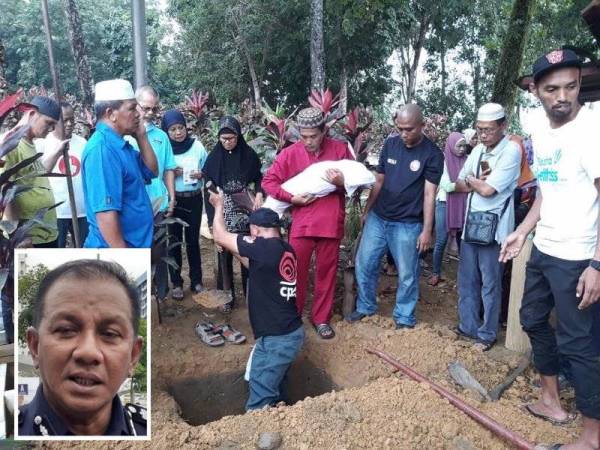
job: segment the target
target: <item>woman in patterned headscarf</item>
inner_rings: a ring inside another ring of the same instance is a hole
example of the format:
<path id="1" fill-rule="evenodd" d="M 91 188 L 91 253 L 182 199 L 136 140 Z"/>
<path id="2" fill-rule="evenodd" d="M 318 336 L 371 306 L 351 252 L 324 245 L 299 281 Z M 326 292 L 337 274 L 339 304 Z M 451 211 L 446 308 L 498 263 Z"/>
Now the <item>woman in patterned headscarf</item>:
<path id="1" fill-rule="evenodd" d="M 220 188 L 224 193 L 225 224 L 229 232 L 238 233 L 249 233 L 248 215 L 252 210 L 261 207 L 264 197 L 261 187 L 262 176 L 260 159 L 257 154 L 246 142 L 241 132 L 241 127 L 238 121 L 232 116 L 226 116 L 221 119 L 219 124 L 218 141 L 213 150 L 209 154 L 204 167 L 204 174 L 207 185 Z M 226 252 L 224 256 L 226 275 L 231 280 L 232 300 L 223 308 L 224 312 L 229 312 L 233 307 L 235 296 L 233 282 L 232 254 Z M 214 210 L 209 202 L 205 202 L 209 225 L 213 226 Z M 218 289 L 223 289 L 223 267 L 219 264 L 217 284 Z M 247 269 L 241 265 L 243 290 L 245 295 L 248 275 Z"/>

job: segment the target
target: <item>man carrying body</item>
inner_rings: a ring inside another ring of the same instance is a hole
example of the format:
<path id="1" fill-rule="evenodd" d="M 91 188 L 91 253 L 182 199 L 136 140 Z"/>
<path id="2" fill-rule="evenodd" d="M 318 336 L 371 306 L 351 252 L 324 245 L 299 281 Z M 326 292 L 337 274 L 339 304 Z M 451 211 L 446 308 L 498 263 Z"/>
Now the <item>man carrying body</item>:
<path id="1" fill-rule="evenodd" d="M 304 339 L 304 331 L 302 321 L 295 304 L 296 296 L 296 277 L 297 271 L 296 256 L 292 247 L 281 238 L 279 231 L 281 225 L 277 213 L 267 208 L 259 208 L 249 215 L 250 236 L 231 233 L 226 230 L 223 210 L 223 194 L 210 193 L 210 201 L 215 209 L 213 225 L 213 236 L 215 243 L 236 255 L 249 270 L 248 295 L 248 308 L 250 321 L 256 341 L 250 360 L 249 396 L 246 406 L 247 410 L 258 409 L 285 400 L 283 386 L 289 367 L 301 349 Z"/>
<path id="2" fill-rule="evenodd" d="M 56 158 L 56 151 L 64 138 L 69 141 L 69 155 L 75 204 L 78 218 L 79 240 L 82 245 L 86 238 L 88 230 L 81 174 L 81 161 L 83 150 L 87 142 L 85 139 L 73 133 L 75 121 L 73 107 L 68 103 L 61 103 L 61 118 L 63 129 L 63 139 L 58 135 L 57 128 L 44 139 L 35 140 L 36 149 L 44 154 L 46 158 Z M 56 208 L 58 231 L 58 248 L 66 248 L 67 236 L 70 231 L 74 243 L 74 233 L 72 221 L 71 206 L 69 200 L 67 182 L 65 178 L 50 177 L 49 181 L 56 202 L 64 202 Z M 59 158 L 51 172 L 66 174 L 64 158 L 58 154 Z"/>
<path id="3" fill-rule="evenodd" d="M 533 132 L 534 168 L 539 188 L 537 197 L 528 215 L 515 231 L 505 240 L 500 257 L 503 262 L 518 255 L 528 234 L 535 228 L 532 253 L 526 271 L 525 289 L 520 313 L 521 323 L 531 342 L 535 365 L 541 376 L 541 399 L 526 408 L 534 415 L 557 424 L 567 424 L 576 418 L 562 408 L 558 391 L 559 355 L 569 364 L 575 393 L 576 404 L 583 416 L 583 430 L 577 441 L 567 445 L 555 444 L 551 449 L 574 450 L 600 449 L 600 360 L 594 344 L 592 332 L 600 290 L 599 194 L 600 190 L 600 137 L 597 121 L 588 110 L 581 108 L 578 99 L 581 82 L 581 61 L 571 50 L 557 50 L 539 58 L 533 65 L 533 81 L 529 90 L 538 97 L 546 113 L 548 121 Z M 555 307 L 558 325 L 555 331 L 549 323 L 550 312 Z"/>
<path id="4" fill-rule="evenodd" d="M 421 110 L 417 105 L 409 104 L 397 110 L 394 121 L 400 134 L 387 138 L 381 152 L 375 183 L 368 198 L 362 218 L 364 227 L 356 259 L 356 275 L 358 295 L 356 310 L 345 318 L 349 322 L 356 322 L 377 312 L 376 293 L 380 262 L 385 250 L 389 247 L 398 269 L 398 285 L 393 316 L 397 328 L 413 328 L 416 323 L 414 312 L 419 295 L 419 253 L 431 248 L 436 189 L 443 172 L 443 154 L 437 146 L 423 134 L 424 121 Z"/>
<path id="5" fill-rule="evenodd" d="M 469 242 L 463 230 L 463 240 L 461 244 L 458 277 L 459 302 L 458 306 L 459 323 L 455 331 L 461 336 L 477 340 L 476 347 L 484 351 L 488 350 L 495 344 L 499 323 L 501 303 L 503 266 L 498 260 L 500 246 L 514 227 L 513 193 L 520 175 L 521 153 L 519 146 L 508 138 L 505 134 L 507 124 L 504 109 L 500 104 L 489 103 L 482 106 L 478 112 L 476 127 L 480 143 L 472 150 L 459 175 L 456 184 L 456 192 L 469 192 L 465 230 L 469 225 L 469 211 L 493 213 L 498 217 L 496 230 L 492 241 L 486 245 Z M 483 322 L 480 312 L 483 301 Z"/>
<path id="6" fill-rule="evenodd" d="M 136 99 L 138 103 L 138 109 L 144 123 L 148 140 L 155 154 L 158 166 L 158 175 L 145 187 L 154 210 L 160 215 L 159 220 L 172 215 L 176 204 L 175 193 L 175 179 L 174 170 L 177 166 L 174 158 L 171 144 L 168 135 L 154 124 L 159 112 L 159 93 L 150 86 L 142 86 L 136 90 Z M 162 300 L 166 298 L 168 293 L 168 264 L 161 259 L 157 264 L 154 279 L 156 285 L 158 298 Z M 165 241 L 158 250 L 158 254 L 166 256 L 167 243 Z M 135 149 L 139 148 L 136 140 L 127 135 L 126 139 Z"/>
<path id="7" fill-rule="evenodd" d="M 301 172 L 314 163 L 321 161 L 333 161 L 354 158 L 345 144 L 327 137 L 323 115 L 319 108 L 305 108 L 298 113 L 297 124 L 300 129 L 301 140 L 282 150 L 263 178 L 262 185 L 264 191 L 275 199 L 293 204 L 291 227 L 289 241 L 296 253 L 298 260 L 298 284 L 297 301 L 298 311 L 302 314 L 306 297 L 311 256 L 316 252 L 316 264 L 314 290 L 311 319 L 319 336 L 324 339 L 331 339 L 336 335 L 329 324 L 332 314 L 340 241 L 343 237 L 345 213 L 344 178 L 340 170 L 330 168 L 327 172 L 327 180 L 338 187 L 336 191 L 324 197 L 318 198 L 308 194 L 293 196 L 281 187 L 283 183 Z"/>
<path id="8" fill-rule="evenodd" d="M 43 139 L 53 130 L 60 117 L 61 112 L 59 104 L 48 97 L 34 96 L 30 102 L 35 108 L 25 112 L 19 123 L 31 125 L 29 129 L 16 148 L 5 156 L 5 162 L 3 170 L 9 169 L 24 160 L 34 156 L 38 153 L 34 144 L 34 139 Z M 16 220 L 23 222 L 33 218 L 40 209 L 52 207 L 55 203 L 48 177 L 33 177 L 26 180 L 20 180 L 18 184 L 33 188 L 18 194 L 5 210 L 3 220 Z M 56 211 L 52 209 L 44 214 L 43 221 L 45 226 L 35 225 L 29 233 L 34 247 L 45 248 L 55 248 L 57 244 L 57 226 Z M 51 154 L 45 155 L 20 171 L 15 177 L 19 177 L 36 173 L 40 174 L 51 171 L 66 142 L 59 142 Z"/>
<path id="9" fill-rule="evenodd" d="M 145 126 L 140 117 L 132 87 L 127 80 L 110 80 L 97 83 L 95 95 L 95 108 L 98 121 L 96 131 L 89 140 L 85 148 L 82 162 L 83 182 L 89 231 L 84 247 L 135 247 L 150 248 L 152 244 L 153 218 L 152 207 L 144 185 L 157 175 L 158 166 L 155 154 L 147 138 Z M 136 138 L 140 149 L 139 153 L 122 137 L 128 134 Z"/>

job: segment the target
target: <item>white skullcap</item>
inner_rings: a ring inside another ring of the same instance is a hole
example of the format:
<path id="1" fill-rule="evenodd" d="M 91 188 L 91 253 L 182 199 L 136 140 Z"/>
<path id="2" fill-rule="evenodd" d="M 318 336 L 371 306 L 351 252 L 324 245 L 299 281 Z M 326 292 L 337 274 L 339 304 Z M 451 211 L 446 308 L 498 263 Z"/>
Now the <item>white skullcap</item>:
<path id="1" fill-rule="evenodd" d="M 500 104 L 494 103 L 487 103 L 480 107 L 478 111 L 477 120 L 480 121 L 494 121 L 505 117 L 505 113 L 504 109 Z"/>
<path id="2" fill-rule="evenodd" d="M 135 98 L 134 92 L 132 86 L 129 81 L 121 79 L 115 79 L 98 82 L 95 86 L 95 102 L 110 101 L 127 100 Z"/>

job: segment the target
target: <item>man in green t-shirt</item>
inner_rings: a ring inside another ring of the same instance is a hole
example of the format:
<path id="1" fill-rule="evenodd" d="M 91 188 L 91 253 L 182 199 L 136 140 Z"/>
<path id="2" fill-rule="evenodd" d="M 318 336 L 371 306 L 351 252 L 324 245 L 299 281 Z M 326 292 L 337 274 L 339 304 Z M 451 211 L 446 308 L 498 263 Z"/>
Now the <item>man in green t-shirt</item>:
<path id="1" fill-rule="evenodd" d="M 29 130 L 16 147 L 4 157 L 5 164 L 1 170 L 6 170 L 37 153 L 33 140 L 46 137 L 48 133 L 52 131 L 60 119 L 61 111 L 59 104 L 48 97 L 34 96 L 30 102 L 35 108 L 26 112 L 19 123 L 31 125 Z M 18 181 L 19 185 L 32 187 L 33 188 L 19 193 L 5 210 L 3 219 L 23 222 L 34 217 L 40 209 L 53 206 L 55 202 L 49 182 L 48 177 L 33 177 Z M 43 216 L 44 225 L 36 224 L 29 233 L 34 247 L 57 248 L 57 220 L 55 210 L 51 209 Z M 13 178 L 17 178 L 34 173 L 44 173 L 50 171 L 58 159 L 67 141 L 63 141 L 53 150 L 18 172 Z"/>

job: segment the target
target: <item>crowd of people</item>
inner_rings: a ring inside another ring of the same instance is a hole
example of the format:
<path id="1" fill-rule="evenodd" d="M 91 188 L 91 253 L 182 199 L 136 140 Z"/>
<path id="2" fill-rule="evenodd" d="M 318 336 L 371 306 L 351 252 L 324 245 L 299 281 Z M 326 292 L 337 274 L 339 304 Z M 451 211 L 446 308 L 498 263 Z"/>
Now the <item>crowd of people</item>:
<path id="1" fill-rule="evenodd" d="M 376 294 L 382 258 L 389 251 L 399 274 L 393 316 L 397 329 L 415 328 L 422 254 L 433 248 L 433 272 L 427 283 L 434 286 L 441 282 L 444 250 L 451 243 L 459 247 L 457 335 L 484 352 L 493 347 L 507 312 L 511 260 L 518 255 L 526 240 L 534 231 L 533 252 L 527 267 L 521 321 L 533 347 L 534 363 L 542 378 L 541 400 L 526 407 L 533 415 L 561 424 L 573 419 L 559 404 L 557 375 L 566 370 L 576 393 L 577 406 L 584 418 L 582 435 L 570 448 L 598 448 L 600 444 L 600 278 L 600 244 L 598 240 L 600 176 L 599 135 L 589 113 L 577 100 L 581 81 L 581 61 L 571 50 L 557 50 L 540 57 L 534 65 L 531 92 L 539 99 L 548 119 L 528 140 L 507 134 L 507 111 L 498 103 L 487 103 L 478 109 L 473 129 L 450 133 L 443 151 L 425 135 L 422 108 L 412 103 L 399 108 L 393 118 L 397 130 L 384 141 L 372 186 L 362 214 L 362 235 L 356 258 L 357 308 L 344 319 L 352 324 L 378 312 Z M 249 410 L 285 400 L 280 386 L 305 337 L 301 319 L 306 301 L 310 270 L 314 266 L 313 299 L 309 319 L 320 339 L 332 339 L 336 334 L 331 324 L 340 245 L 345 223 L 345 177 L 343 169 L 329 168 L 324 178 L 335 187 L 331 195 L 291 194 L 282 185 L 317 162 L 355 159 L 349 146 L 328 136 L 324 115 L 318 108 L 303 108 L 296 117 L 301 140 L 283 149 L 270 167 L 264 169 L 256 152 L 245 141 L 239 121 L 229 115 L 220 119 L 217 145 L 208 153 L 198 138 L 190 136 L 184 115 L 176 109 L 164 112 L 158 128 L 159 94 L 148 85 L 134 91 L 126 80 L 108 80 L 95 85 L 97 127 L 88 142 L 73 134 L 73 108 L 44 97 L 35 97 L 21 121 L 32 126 L 17 148 L 6 157 L 5 167 L 10 167 L 40 151 L 45 154 L 29 171 L 65 170 L 61 150 L 68 142 L 80 239 L 86 247 L 153 247 L 153 233 L 164 217 L 181 219 L 168 224 L 170 240 L 185 242 L 191 291 L 198 293 L 204 289 L 199 239 L 203 206 L 219 250 L 218 288 L 231 290 L 231 299 L 222 310 L 228 313 L 234 306 L 233 259 L 241 260 L 242 288 L 248 299 L 250 322 L 257 341 L 251 358 Z M 64 247 L 72 228 L 65 179 L 38 177 L 20 181 L 31 188 L 16 198 L 6 217 L 26 220 L 58 201 L 65 201 L 59 208 L 47 210 L 40 225 L 31 232 L 33 247 Z M 184 299 L 181 246 L 162 244 L 157 253 L 174 256 L 178 269 L 159 261 L 154 281 L 158 298 Z M 292 205 L 287 241 L 281 236 L 279 215 L 261 205 L 267 196 Z M 48 132 L 62 119 L 64 133 Z M 555 310 L 556 329 L 551 326 L 550 311 Z"/>

